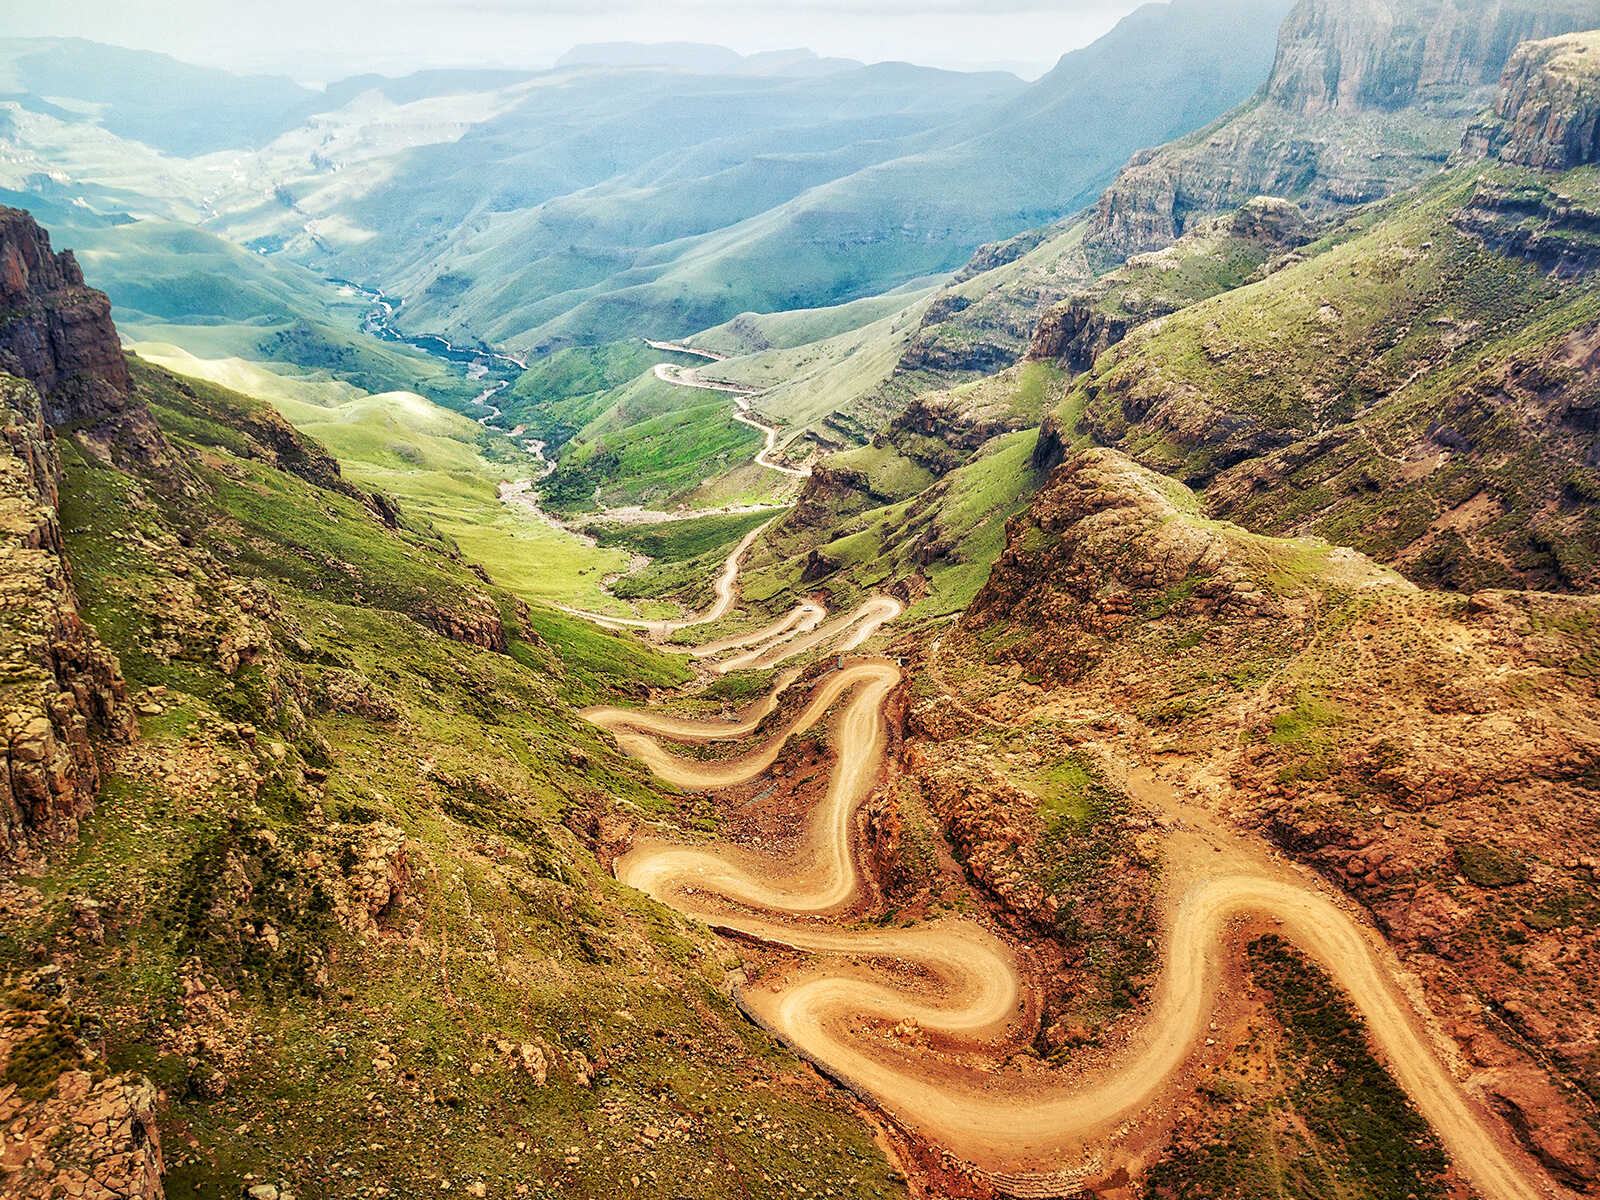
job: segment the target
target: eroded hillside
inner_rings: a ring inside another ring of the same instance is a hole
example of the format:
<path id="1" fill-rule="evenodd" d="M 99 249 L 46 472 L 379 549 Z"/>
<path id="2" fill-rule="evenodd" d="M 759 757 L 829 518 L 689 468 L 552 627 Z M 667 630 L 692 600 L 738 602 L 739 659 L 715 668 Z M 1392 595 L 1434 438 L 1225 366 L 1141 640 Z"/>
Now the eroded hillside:
<path id="1" fill-rule="evenodd" d="M 390 503 L 345 482 L 335 461 L 258 401 L 122 359 L 120 355 L 29 370 L 53 395 L 94 394 L 159 443 L 161 454 L 133 458 L 95 415 L 46 427 L 33 380 L 5 377 L 11 549 L 6 554 L 9 756 L 3 895 L 5 1191 L 18 1197 L 267 1194 L 378 1196 L 448 1190 L 498 1194 L 790 1194 L 796 1182 L 891 1196 L 902 1190 L 849 1105 L 798 1079 L 796 1061 L 745 1027 L 719 988 L 723 957 L 703 933 L 639 904 L 601 872 L 591 849 L 614 803 L 663 812 L 675 807 L 578 720 L 575 706 L 681 681 L 681 665 L 490 586 L 443 538 Z M 30 253 L 30 312 L 55 329 L 66 323 L 42 232 L 16 213 L 5 227 L 5 261 Z M 78 280 L 65 293 L 116 346 L 103 303 Z"/>

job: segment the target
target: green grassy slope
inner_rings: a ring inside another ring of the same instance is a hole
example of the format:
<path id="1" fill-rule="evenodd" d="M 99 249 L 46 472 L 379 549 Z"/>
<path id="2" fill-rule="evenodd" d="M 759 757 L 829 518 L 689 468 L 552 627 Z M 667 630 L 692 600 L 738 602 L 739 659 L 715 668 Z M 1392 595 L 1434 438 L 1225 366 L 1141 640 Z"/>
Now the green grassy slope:
<path id="1" fill-rule="evenodd" d="M 1304 249 L 1310 260 L 1193 307 L 1133 336 L 1082 379 L 1070 403 L 1096 438 L 1123 447 L 1148 464 L 1204 486 L 1208 508 L 1262 530 L 1318 533 L 1403 565 L 1417 577 L 1455 588 L 1522 581 L 1541 586 L 1589 586 L 1600 562 L 1600 527 L 1572 465 L 1588 461 L 1593 442 L 1585 354 L 1600 308 L 1594 289 L 1553 276 L 1526 255 L 1499 252 L 1485 242 L 1528 231 L 1580 254 L 1593 235 L 1583 233 L 1599 194 L 1593 169 L 1545 177 L 1489 165 L 1456 171 L 1414 195 L 1358 216 L 1356 225 Z M 1561 214 L 1526 224 L 1526 211 Z"/>
<path id="2" fill-rule="evenodd" d="M 708 477 L 725 474 L 748 463 L 764 443 L 760 433 L 733 420 L 729 395 L 720 392 L 674 386 L 647 374 L 607 394 L 608 406 L 565 446 L 559 464 L 542 489 L 549 503 L 564 511 L 591 511 L 597 498 L 605 505 L 643 504 L 655 508 L 674 506 Z M 753 482 L 756 498 L 773 485 L 759 478 Z"/>
<path id="3" fill-rule="evenodd" d="M 339 458 L 349 479 L 395 497 L 407 512 L 455 544 L 471 560 L 483 564 L 496 583 L 525 598 L 592 607 L 616 607 L 599 581 L 627 565 L 625 553 L 597 548 L 499 499 L 499 482 L 538 476 L 539 464 L 502 436 L 411 393 L 368 394 L 346 384 L 279 374 L 261 365 L 237 360 L 202 360 L 171 347 L 140 344 L 140 353 L 171 369 L 267 400 L 297 428 L 319 440 Z M 219 388 L 205 394 L 224 396 Z"/>
<path id="4" fill-rule="evenodd" d="M 1032 363 L 944 395 L 927 397 L 868 445 L 824 459 L 795 506 L 752 548 L 741 592 L 755 606 L 781 605 L 799 593 L 822 590 L 839 609 L 876 590 L 892 590 L 908 602 L 907 624 L 964 609 L 984 583 L 1004 544 L 1005 521 L 1025 507 L 1045 476 L 1032 462 L 1039 414 L 1063 393 L 1066 378 L 1052 364 Z"/>
<path id="5" fill-rule="evenodd" d="M 267 1178 L 300 1195 L 430 1193 L 488 1181 L 493 1195 L 787 1197 L 799 1186 L 874 1197 L 905 1194 L 849 1107 L 819 1092 L 774 1086 L 800 1067 L 741 1020 L 721 991 L 722 954 L 699 932 L 616 887 L 578 835 L 601 798 L 655 812 L 676 807 L 578 718 L 573 706 L 682 680 L 680 663 L 537 607 L 523 616 L 496 590 L 512 638 L 504 655 L 440 638 L 407 615 L 417 596 L 444 603 L 484 591 L 482 581 L 424 537 L 385 529 L 362 505 L 252 458 L 256 402 L 143 369 L 137 384 L 180 455 L 182 479 L 132 477 L 99 465 L 65 435 L 62 525 L 84 611 L 119 657 L 141 706 L 142 742 L 112 753 L 100 803 L 75 846 L 26 887 L 39 903 L 0 913 L 0 944 L 10 958 L 38 945 L 60 966 L 70 1005 L 63 1055 L 86 1015 L 110 1071 L 146 1071 L 163 1090 L 160 1115 L 170 1197 L 215 1197 Z M 382 846 L 403 847 L 403 895 L 390 897 L 367 933 L 351 932 L 333 906 Z M 70 913 L 84 897 L 102 902 L 104 945 L 78 942 Z M 548 1070 L 536 1077 L 516 1064 L 521 1044 L 538 1051 Z M 635 1134 L 649 1125 L 674 1131 L 647 1148 Z M 227 643 L 250 650 L 235 661 L 217 654 Z"/>
<path id="6" fill-rule="evenodd" d="M 688 344 L 729 355 L 740 356 L 771 350 L 787 350 L 826 340 L 876 322 L 914 304 L 937 285 L 939 276 L 924 280 L 914 280 L 901 287 L 880 294 L 833 306 L 768 313 L 744 313 L 723 324 L 702 331 L 687 339 Z"/>

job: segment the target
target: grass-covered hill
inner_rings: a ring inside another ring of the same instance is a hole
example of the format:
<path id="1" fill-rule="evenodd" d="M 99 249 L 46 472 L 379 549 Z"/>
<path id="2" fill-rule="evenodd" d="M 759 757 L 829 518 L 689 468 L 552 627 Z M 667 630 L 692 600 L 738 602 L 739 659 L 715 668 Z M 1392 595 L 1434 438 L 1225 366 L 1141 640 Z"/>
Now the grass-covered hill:
<path id="1" fill-rule="evenodd" d="M 316 372 L 373 393 L 399 389 L 421 392 L 447 407 L 464 410 L 483 387 L 439 360 L 400 342 L 382 340 L 359 331 L 369 302 L 294 263 L 254 253 L 186 221 L 148 214 L 136 218 L 119 209 L 106 216 L 72 202 L 70 194 L 52 189 L 53 199 L 32 192 L 0 188 L 0 202 L 28 209 L 53 230 L 61 244 L 72 245 L 88 273 L 110 297 L 118 327 L 128 340 L 172 343 L 203 359 L 236 358 Z"/>
<path id="2" fill-rule="evenodd" d="M 1594 168 L 1547 174 L 1493 162 L 1458 169 L 1404 199 L 1373 208 L 1298 252 L 1304 260 L 1135 332 L 1084 375 L 1053 417 L 1058 429 L 1084 431 L 1200 488 L 1208 510 L 1267 532 L 1316 532 L 1400 566 L 1417 578 L 1459 589 L 1520 583 L 1559 588 L 1593 587 L 1600 539 L 1592 502 L 1594 333 L 1600 310 L 1585 274 L 1553 268 L 1591 253 L 1596 204 Z"/>
<path id="3" fill-rule="evenodd" d="M 624 894 L 596 862 L 597 819 L 613 802 L 656 813 L 677 807 L 577 717 L 577 706 L 681 681 L 682 664 L 488 584 L 451 543 L 411 513 L 371 505 L 330 472 L 331 458 L 257 400 L 135 363 L 131 396 L 152 413 L 172 453 L 161 464 L 119 470 L 71 429 L 61 430 L 60 530 L 81 611 L 120 662 L 139 737 L 103 747 L 99 799 L 71 843 L 40 843 L 33 871 L 6 879 L 0 925 L 10 1139 L 24 1155 L 7 1183 L 27 1190 L 73 1162 L 78 1082 L 133 1104 L 134 1124 L 104 1135 L 128 1154 L 159 1126 L 168 1197 L 215 1197 L 265 1183 L 297 1196 L 459 1193 L 542 1196 L 789 1196 L 799 1187 L 856 1195 L 904 1195 L 849 1105 L 793 1081 L 799 1065 L 742 1021 L 718 986 L 724 969 L 707 936 Z"/>

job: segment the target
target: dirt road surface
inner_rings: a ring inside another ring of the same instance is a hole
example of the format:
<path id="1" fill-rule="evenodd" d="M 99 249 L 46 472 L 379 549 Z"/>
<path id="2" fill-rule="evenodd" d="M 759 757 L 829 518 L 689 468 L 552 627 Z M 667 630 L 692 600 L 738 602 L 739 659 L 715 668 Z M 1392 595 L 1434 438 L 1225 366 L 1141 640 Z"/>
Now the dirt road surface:
<path id="1" fill-rule="evenodd" d="M 617 879 L 715 928 L 810 955 L 802 967 L 776 970 L 737 994 L 747 1013 L 914 1133 L 953 1152 L 1012 1195 L 1060 1195 L 1109 1177 L 1132 1160 L 1157 1102 L 1185 1088 L 1237 966 L 1241 939 L 1253 929 L 1271 928 L 1322 964 L 1359 1009 L 1382 1056 L 1466 1178 L 1489 1200 L 1529 1200 L 1565 1194 L 1511 1140 L 1501 1123 L 1457 1080 L 1428 1017 L 1398 984 L 1400 966 L 1379 935 L 1311 880 L 1234 838 L 1191 828 L 1173 834 L 1163 968 L 1155 999 L 1134 1035 L 1110 1058 L 1057 1070 L 1020 1070 L 1003 1065 L 1028 1037 L 1029 990 L 1019 951 L 975 920 L 946 918 L 907 928 L 864 928 L 839 921 L 862 896 L 854 817 L 881 775 L 887 739 L 884 706 L 902 676 L 893 662 L 866 657 L 817 677 L 801 710 L 736 759 L 709 762 L 672 753 L 664 744 L 741 739 L 757 732 L 797 676 L 789 672 L 766 698 L 736 720 L 695 720 L 648 711 L 594 709 L 585 714 L 665 782 L 683 789 L 710 790 L 748 782 L 769 769 L 785 742 L 834 714 L 830 744 L 836 752 L 826 795 L 807 818 L 797 848 L 779 857 L 732 845 L 689 844 L 674 834 L 643 833 L 615 865 Z M 831 622 L 813 603 L 758 631 L 698 648 L 704 658 L 750 646 L 712 669 L 766 668 L 824 647 L 841 655 L 860 645 L 903 611 L 898 600 L 879 595 Z M 718 617 L 732 606 L 745 540 L 718 579 Z M 910 1021 L 934 1043 L 891 1036 Z M 1160 786 L 1143 777 L 1140 799 L 1161 803 Z"/>

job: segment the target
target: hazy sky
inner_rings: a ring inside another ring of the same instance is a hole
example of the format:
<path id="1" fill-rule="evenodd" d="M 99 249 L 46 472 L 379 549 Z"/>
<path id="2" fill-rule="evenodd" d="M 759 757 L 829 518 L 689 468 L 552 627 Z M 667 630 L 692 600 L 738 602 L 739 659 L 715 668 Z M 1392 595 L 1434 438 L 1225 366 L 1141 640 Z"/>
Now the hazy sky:
<path id="1" fill-rule="evenodd" d="M 878 61 L 892 58 L 959 68 L 999 65 L 1037 75 L 1067 51 L 1092 41 L 1138 4 L 1132 0 L 725 0 L 298 0 L 0 0 L 0 35 L 76 35 L 127 46 L 164 50 L 180 58 L 240 70 L 284 73 L 314 83 L 366 70 L 396 73 L 423 67 L 468 65 L 542 67 L 575 43 L 601 41 L 711 41 L 745 52 L 807 46 L 821 53 Z"/>

